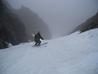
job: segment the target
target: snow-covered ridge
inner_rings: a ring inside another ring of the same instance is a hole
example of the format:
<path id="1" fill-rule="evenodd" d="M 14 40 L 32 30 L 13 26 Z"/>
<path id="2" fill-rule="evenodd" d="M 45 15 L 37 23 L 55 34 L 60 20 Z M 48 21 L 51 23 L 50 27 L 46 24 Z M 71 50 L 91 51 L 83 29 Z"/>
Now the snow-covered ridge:
<path id="1" fill-rule="evenodd" d="M 41 47 L 32 47 L 33 43 L 29 43 L 19 44 L 21 45 L 11 47 L 7 49 L 1 50 L 0 51 L 0 74 L 98 74 L 98 41 L 98 29 L 94 29 L 83 33 L 76 32 L 72 34 L 62 38 L 51 40 L 49 42 L 48 40 L 48 44 L 40 46 Z M 43 43 L 46 42 L 47 42 L 47 41 L 43 41 Z"/>

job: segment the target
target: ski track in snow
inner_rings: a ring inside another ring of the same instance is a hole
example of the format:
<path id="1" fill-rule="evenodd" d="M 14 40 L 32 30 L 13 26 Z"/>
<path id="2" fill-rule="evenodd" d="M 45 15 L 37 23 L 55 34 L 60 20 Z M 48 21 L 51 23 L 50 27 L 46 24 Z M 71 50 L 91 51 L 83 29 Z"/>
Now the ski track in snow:
<path id="1" fill-rule="evenodd" d="M 62 38 L 51 40 L 48 41 L 48 44 L 40 46 L 41 47 L 32 47 L 33 45 L 33 43 L 23 43 L 19 45 L 10 47 L 6 49 L 0 50 L 0 74 L 98 74 L 98 44 L 98 29 L 93 29 L 95 30 L 88 31 L 80 34 L 79 32 L 76 32 L 72 34 Z"/>

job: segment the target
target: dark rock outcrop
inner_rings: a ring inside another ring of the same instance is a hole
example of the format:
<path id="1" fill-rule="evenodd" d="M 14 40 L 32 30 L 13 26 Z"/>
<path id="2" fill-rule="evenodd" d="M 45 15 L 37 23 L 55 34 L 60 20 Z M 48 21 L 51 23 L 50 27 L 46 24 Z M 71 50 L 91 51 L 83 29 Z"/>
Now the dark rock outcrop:
<path id="1" fill-rule="evenodd" d="M 8 43 L 12 43 L 14 45 L 19 44 L 19 43 L 27 41 L 25 30 L 25 28 L 22 22 L 18 19 L 16 15 L 11 12 L 10 9 L 7 8 L 5 4 L 3 4 L 3 0 L 0 0 L 0 48 L 6 48 L 8 45 Z"/>
<path id="2" fill-rule="evenodd" d="M 82 32 L 84 32 L 91 29 L 98 28 L 98 13 L 95 14 L 97 15 L 95 15 L 80 25 L 74 30 L 74 32 L 80 30 Z"/>

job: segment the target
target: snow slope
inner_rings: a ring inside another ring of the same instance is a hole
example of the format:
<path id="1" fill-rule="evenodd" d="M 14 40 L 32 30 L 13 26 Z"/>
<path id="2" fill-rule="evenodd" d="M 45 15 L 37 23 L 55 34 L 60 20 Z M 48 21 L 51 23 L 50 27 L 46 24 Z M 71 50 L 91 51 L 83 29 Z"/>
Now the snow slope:
<path id="1" fill-rule="evenodd" d="M 0 50 L 0 74 L 98 74 L 98 41 L 98 29 L 94 29 L 80 34 L 79 32 L 76 32 L 72 34 L 62 38 L 51 40 L 48 41 L 48 44 L 40 46 L 41 47 L 32 47 L 33 43 L 23 43 L 19 45 L 10 47 L 6 49 Z M 44 41 L 43 42 L 44 44 Z"/>

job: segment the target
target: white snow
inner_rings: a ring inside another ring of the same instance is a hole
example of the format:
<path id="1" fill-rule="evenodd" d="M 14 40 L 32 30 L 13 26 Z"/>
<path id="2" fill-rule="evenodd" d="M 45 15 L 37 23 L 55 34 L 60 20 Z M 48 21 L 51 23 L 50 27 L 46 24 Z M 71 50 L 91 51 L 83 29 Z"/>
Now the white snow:
<path id="1" fill-rule="evenodd" d="M 94 29 L 80 34 L 79 32 L 76 32 L 72 34 L 62 38 L 51 40 L 48 41 L 48 44 L 40 46 L 41 47 L 32 47 L 33 43 L 34 42 L 25 43 L 19 44 L 21 45 L 13 46 L 11 47 L 6 49 L 0 50 L 0 74 L 98 74 L 98 41 L 98 29 Z M 45 42 L 44 40 L 43 43 Z"/>

